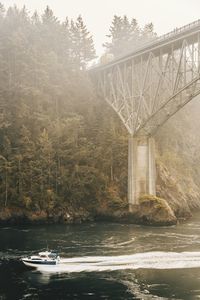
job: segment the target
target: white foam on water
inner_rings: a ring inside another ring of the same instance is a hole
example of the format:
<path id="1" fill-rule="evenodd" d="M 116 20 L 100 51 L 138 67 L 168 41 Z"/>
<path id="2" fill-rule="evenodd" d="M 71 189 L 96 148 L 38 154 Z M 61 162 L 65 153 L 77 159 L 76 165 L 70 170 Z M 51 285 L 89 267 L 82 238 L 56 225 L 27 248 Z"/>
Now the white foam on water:
<path id="1" fill-rule="evenodd" d="M 130 255 L 110 256 L 90 256 L 69 258 L 65 258 L 61 259 L 60 263 L 56 265 L 49 266 L 41 265 L 36 268 L 41 272 L 58 273 L 86 272 L 96 272 L 109 271 L 129 269 L 137 269 L 141 268 L 154 269 L 170 269 L 191 268 L 195 268 L 200 267 L 200 252 L 183 252 L 179 253 L 173 252 L 148 252 L 144 253 L 139 253 Z"/>
<path id="2" fill-rule="evenodd" d="M 117 243 L 116 246 L 122 246 L 132 244 L 135 240 L 135 238 L 131 238 L 129 241 L 121 242 L 122 243 Z"/>

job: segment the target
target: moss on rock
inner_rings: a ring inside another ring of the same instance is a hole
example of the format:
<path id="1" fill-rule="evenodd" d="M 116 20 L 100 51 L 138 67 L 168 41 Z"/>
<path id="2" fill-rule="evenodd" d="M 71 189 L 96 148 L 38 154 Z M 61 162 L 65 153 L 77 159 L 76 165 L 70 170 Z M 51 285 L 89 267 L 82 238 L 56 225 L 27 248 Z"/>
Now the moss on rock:
<path id="1" fill-rule="evenodd" d="M 104 206 L 104 209 L 99 210 L 96 216 L 96 220 L 108 221 L 112 221 L 122 223 L 128 223 L 145 225 L 154 226 L 168 226 L 177 224 L 177 219 L 173 211 L 169 205 L 166 200 L 152 195 L 145 195 L 139 198 L 139 204 L 132 207 L 132 212 L 128 212 L 127 206 L 121 209 L 114 210 Z"/>
<path id="2" fill-rule="evenodd" d="M 173 211 L 167 202 L 167 201 L 161 198 L 151 195 L 143 195 L 139 200 L 139 205 L 133 207 L 133 213 L 134 217 L 141 221 L 143 223 L 149 225 L 160 225 L 158 226 L 167 225 L 173 225 L 177 223 L 177 219 Z"/>

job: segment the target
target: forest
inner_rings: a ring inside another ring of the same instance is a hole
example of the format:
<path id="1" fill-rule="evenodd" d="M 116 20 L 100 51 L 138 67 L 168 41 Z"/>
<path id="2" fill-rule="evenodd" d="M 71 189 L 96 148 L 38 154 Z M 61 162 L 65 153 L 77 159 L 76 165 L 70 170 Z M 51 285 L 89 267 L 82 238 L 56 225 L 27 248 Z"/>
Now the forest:
<path id="1" fill-rule="evenodd" d="M 106 102 L 97 97 L 86 68 L 97 60 L 93 39 L 84 22 L 82 17 L 78 16 L 76 20 L 72 20 L 66 17 L 65 21 L 59 21 L 48 5 L 42 15 L 34 14 L 30 15 L 24 6 L 21 10 L 15 6 L 6 9 L 0 3 L 0 204 L 1 208 L 17 208 L 32 211 L 39 211 L 44 210 L 49 213 L 58 210 L 93 212 L 99 206 L 121 207 L 127 205 L 127 170 L 128 134 L 118 118 Z M 104 43 L 105 55 L 110 53 L 114 57 L 122 55 L 143 43 L 157 37 L 152 23 L 140 27 L 136 19 L 129 20 L 126 16 L 114 16 Z M 180 117 L 170 125 L 175 127 L 175 137 L 166 139 L 172 128 L 167 126 L 161 130 L 162 134 L 157 136 L 158 144 L 158 160 L 164 164 L 170 161 L 171 170 L 172 174 L 178 161 L 180 165 L 180 173 L 183 168 L 191 171 L 191 178 L 199 176 L 198 172 L 185 157 L 192 156 L 196 149 L 190 147 L 187 153 L 179 153 L 180 148 L 178 144 L 174 145 L 182 134 L 178 129 L 187 112 L 182 111 Z M 196 194 L 190 197 L 197 199 L 199 194 L 198 182 L 192 184 Z M 170 179 L 176 187 L 178 183 Z M 193 131 L 190 127 L 192 140 Z M 169 197 L 165 190 L 164 196 Z M 161 188 L 161 197 L 163 192 Z"/>

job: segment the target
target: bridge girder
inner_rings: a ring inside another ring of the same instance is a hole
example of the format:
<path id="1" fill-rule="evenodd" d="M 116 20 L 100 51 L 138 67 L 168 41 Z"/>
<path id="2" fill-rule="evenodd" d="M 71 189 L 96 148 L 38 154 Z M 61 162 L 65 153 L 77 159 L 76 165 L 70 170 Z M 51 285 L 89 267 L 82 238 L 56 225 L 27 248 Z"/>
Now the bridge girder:
<path id="1" fill-rule="evenodd" d="M 98 91 L 109 104 L 117 113 L 130 134 L 134 136 L 142 134 L 149 135 L 153 135 L 160 126 L 161 126 L 173 115 L 191 100 L 200 93 L 200 27 L 199 30 L 183 35 L 177 39 L 173 39 L 156 47 L 151 47 L 152 49 L 134 54 L 130 57 L 96 70 L 95 75 L 98 85 Z"/>
<path id="2" fill-rule="evenodd" d="M 129 210 L 132 211 L 133 207 L 138 204 L 140 195 L 145 194 L 149 194 L 156 195 L 156 172 L 154 140 L 152 137 L 158 129 L 161 126 L 173 115 L 196 96 L 200 93 L 200 20 L 174 31 L 159 38 L 147 45 L 125 56 L 110 62 L 106 65 L 102 65 L 95 67 L 91 70 L 93 78 L 97 84 L 97 90 L 101 97 L 106 100 L 111 107 L 115 110 L 130 134 L 129 140 L 128 161 L 128 196 Z"/>

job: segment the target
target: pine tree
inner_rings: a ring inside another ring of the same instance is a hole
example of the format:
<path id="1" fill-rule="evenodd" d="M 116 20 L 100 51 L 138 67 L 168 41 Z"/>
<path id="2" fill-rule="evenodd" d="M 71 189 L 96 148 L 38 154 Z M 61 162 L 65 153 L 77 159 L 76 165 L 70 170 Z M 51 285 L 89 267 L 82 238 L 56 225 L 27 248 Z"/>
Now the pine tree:
<path id="1" fill-rule="evenodd" d="M 5 9 L 2 3 L 0 1 L 0 19 L 1 21 L 4 17 L 5 13 Z"/>
<path id="2" fill-rule="evenodd" d="M 70 28 L 69 19 L 66 17 L 65 21 L 62 24 L 63 41 L 63 50 L 62 57 L 65 59 L 66 67 L 70 67 L 69 66 L 71 59 L 70 54 L 70 50 L 72 46 L 71 44 L 70 33 Z"/>
<path id="3" fill-rule="evenodd" d="M 129 20 L 125 14 L 123 17 L 117 16 L 115 15 L 113 19 L 112 24 L 109 30 L 111 34 L 107 35 L 107 37 L 112 40 L 111 41 L 104 44 L 104 48 L 105 47 L 107 52 L 113 54 L 115 58 L 116 57 L 123 55 L 127 53 L 132 50 L 135 46 L 139 33 L 137 25 L 137 22 L 134 18 L 130 24 Z"/>
<path id="4" fill-rule="evenodd" d="M 40 20 L 40 16 L 39 16 L 37 11 L 34 11 L 34 12 L 31 18 L 32 22 L 32 24 L 37 26 L 38 25 L 39 25 L 41 21 Z"/>
<path id="5" fill-rule="evenodd" d="M 27 195 L 27 193 L 32 192 L 32 163 L 35 159 L 35 144 L 32 138 L 30 130 L 24 125 L 22 125 L 17 145 L 17 153 L 15 157 L 16 159 L 16 169 L 17 169 L 16 173 L 18 174 L 17 178 L 18 186 L 18 192 L 21 199 L 22 200 L 23 195 Z"/>
<path id="6" fill-rule="evenodd" d="M 138 47 L 145 42 L 149 41 L 156 37 L 156 35 L 153 30 L 153 25 L 152 23 L 148 24 L 146 24 L 143 30 L 138 26 L 137 20 L 133 18 L 130 23 L 129 21 L 127 17 L 127 16 L 120 17 L 115 15 L 109 30 L 110 34 L 106 36 L 110 39 L 110 42 L 108 42 L 103 45 L 106 49 L 106 52 L 113 54 L 115 58 L 116 57 L 124 55 L 132 51 L 136 48 Z"/>
<path id="7" fill-rule="evenodd" d="M 109 32 L 110 32 L 107 36 L 107 37 L 112 40 L 110 42 L 106 42 L 103 46 L 105 47 L 107 52 L 112 53 L 115 57 L 121 54 L 122 47 L 121 46 L 122 36 L 122 32 L 123 24 L 122 26 L 123 21 L 122 18 L 116 15 L 115 15 L 113 19 L 112 24 L 110 27 Z"/>
<path id="8" fill-rule="evenodd" d="M 157 35 L 156 34 L 154 31 L 154 27 L 153 23 L 149 23 L 145 25 L 142 31 L 142 41 L 147 42 L 152 40 L 156 38 Z"/>
<path id="9" fill-rule="evenodd" d="M 47 6 L 42 16 L 43 25 L 44 24 L 49 25 L 53 23 L 59 23 L 57 18 L 55 17 L 53 11 L 49 8 L 51 7 Z"/>
<path id="10" fill-rule="evenodd" d="M 131 21 L 131 39 L 130 37 L 131 45 L 130 50 L 132 50 L 138 46 L 140 42 L 141 30 L 136 19 L 134 17 Z"/>
<path id="11" fill-rule="evenodd" d="M 106 192 L 110 176 L 115 182 L 126 180 L 120 177 L 123 168 L 118 172 L 115 162 L 122 167 L 123 157 L 127 155 L 125 150 L 122 156 L 117 154 L 118 141 L 111 143 L 109 137 L 109 115 L 98 113 L 105 108 L 102 103 L 98 104 L 84 70 L 88 63 L 95 55 L 93 40 L 81 17 L 69 24 L 68 17 L 62 24 L 58 21 L 51 9 L 48 6 L 41 17 L 36 13 L 30 18 L 25 8 L 11 7 L 3 16 L 3 22 L 0 28 L 0 138 L 0 153 L 7 159 L 0 164 L 0 198 L 2 205 L 22 207 L 29 209 L 44 209 L 48 211 L 54 207 L 60 208 L 65 207 L 90 209 L 102 199 L 107 197 Z M 130 25 L 127 18 L 122 18 L 122 30 L 128 32 Z M 115 120 L 111 128 L 116 126 Z M 112 132 L 110 136 L 115 136 Z M 103 136 L 106 131 L 107 135 Z"/>
<path id="12" fill-rule="evenodd" d="M 72 19 L 70 30 L 72 46 L 72 57 L 74 60 L 75 64 L 79 66 L 81 69 L 85 69 L 86 66 L 88 62 L 95 58 L 95 52 L 94 45 L 92 37 L 90 33 L 87 29 L 85 25 L 81 16 L 79 16 L 74 24 L 73 20 Z"/>

